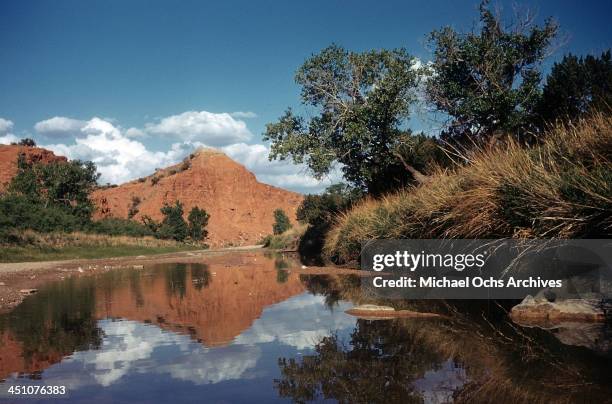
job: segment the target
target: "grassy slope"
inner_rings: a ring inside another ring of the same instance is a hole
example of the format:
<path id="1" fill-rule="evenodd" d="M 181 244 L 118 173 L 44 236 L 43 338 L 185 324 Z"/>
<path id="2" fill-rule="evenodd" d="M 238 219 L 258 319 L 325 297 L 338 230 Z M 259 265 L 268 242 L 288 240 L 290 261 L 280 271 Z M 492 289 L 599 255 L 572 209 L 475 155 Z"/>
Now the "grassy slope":
<path id="1" fill-rule="evenodd" d="M 340 217 L 326 239 L 324 253 L 328 258 L 341 262 L 354 260 L 358 257 L 361 240 L 391 238 L 500 238 L 504 237 L 551 238 L 606 238 L 612 236 L 612 115 L 598 115 L 575 126 L 553 128 L 547 134 L 545 143 L 540 146 L 528 149 L 512 143 L 497 148 L 480 150 L 466 156 L 469 163 L 447 171 L 441 170 L 434 174 L 429 182 L 416 188 L 402 190 L 379 200 L 368 199 Z"/>

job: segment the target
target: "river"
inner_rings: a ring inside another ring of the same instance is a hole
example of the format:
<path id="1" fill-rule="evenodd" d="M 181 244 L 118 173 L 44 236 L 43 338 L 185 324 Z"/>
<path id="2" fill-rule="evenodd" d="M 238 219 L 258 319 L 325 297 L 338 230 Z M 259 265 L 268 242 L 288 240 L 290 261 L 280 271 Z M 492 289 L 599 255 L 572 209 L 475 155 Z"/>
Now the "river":
<path id="1" fill-rule="evenodd" d="M 167 403 L 210 402 L 253 403 L 326 401 L 349 403 L 437 402 L 604 402 L 612 400 L 612 331 L 608 325 L 571 324 L 549 330 L 512 324 L 505 315 L 506 305 L 490 302 L 392 301 L 384 304 L 444 314 L 444 318 L 377 320 L 359 319 L 344 312 L 361 303 L 374 303 L 361 292 L 359 277 L 352 275 L 301 275 L 297 261 L 263 252 L 240 252 L 192 263 L 145 265 L 143 269 L 119 269 L 87 277 L 74 278 L 48 284 L 10 312 L 0 316 L 0 402 L 107 403 Z M 63 386 L 62 394 L 14 394 L 33 391 L 38 386 Z"/>

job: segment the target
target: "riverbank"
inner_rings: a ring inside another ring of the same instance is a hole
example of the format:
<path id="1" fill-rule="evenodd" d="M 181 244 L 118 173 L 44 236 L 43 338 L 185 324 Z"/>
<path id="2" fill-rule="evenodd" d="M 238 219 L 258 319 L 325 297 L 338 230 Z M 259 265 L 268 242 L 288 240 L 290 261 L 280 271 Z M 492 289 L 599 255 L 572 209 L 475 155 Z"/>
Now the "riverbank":
<path id="1" fill-rule="evenodd" d="M 610 152 L 612 141 L 612 116 L 600 114 L 571 126 L 558 126 L 550 129 L 541 144 L 528 148 L 511 140 L 503 147 L 482 148 L 466 154 L 454 169 L 435 171 L 428 181 L 417 187 L 405 189 L 378 199 L 368 198 L 339 216 L 326 237 L 323 251 L 326 258 L 337 263 L 359 261 L 361 240 L 384 239 L 431 239 L 568 238 L 609 238 L 612 234 L 612 156 Z"/>

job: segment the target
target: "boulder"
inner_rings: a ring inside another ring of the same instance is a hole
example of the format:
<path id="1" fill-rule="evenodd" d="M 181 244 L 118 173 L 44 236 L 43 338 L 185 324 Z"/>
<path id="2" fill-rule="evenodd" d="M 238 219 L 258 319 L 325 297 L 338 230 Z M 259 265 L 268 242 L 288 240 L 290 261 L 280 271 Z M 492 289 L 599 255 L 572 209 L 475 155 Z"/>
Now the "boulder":
<path id="1" fill-rule="evenodd" d="M 597 299 L 573 299 L 559 300 L 551 302 L 544 298 L 535 298 L 529 295 L 519 304 L 511 309 L 510 316 L 514 321 L 521 324 L 558 323 L 566 321 L 573 322 L 602 322 L 606 320 L 606 314 L 601 301 Z"/>

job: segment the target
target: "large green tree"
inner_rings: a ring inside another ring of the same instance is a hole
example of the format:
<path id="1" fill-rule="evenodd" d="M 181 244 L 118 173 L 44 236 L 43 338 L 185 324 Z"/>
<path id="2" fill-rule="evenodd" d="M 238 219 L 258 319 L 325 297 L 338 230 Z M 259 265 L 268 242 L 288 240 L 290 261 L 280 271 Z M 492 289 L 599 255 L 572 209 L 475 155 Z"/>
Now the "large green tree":
<path id="1" fill-rule="evenodd" d="M 600 110 L 609 111 L 612 106 L 612 66 L 611 51 L 607 50 L 598 57 L 591 55 L 580 57 L 570 54 L 563 57 L 562 61 L 554 64 L 544 86 L 540 109 L 541 116 L 544 122 L 548 122 L 574 120 L 589 113 Z"/>
<path id="2" fill-rule="evenodd" d="M 297 115 L 289 108 L 277 122 L 268 124 L 263 139 L 272 141 L 270 159 L 291 159 L 296 163 L 305 163 L 315 176 L 322 177 L 329 173 L 335 163 L 339 163 L 346 180 L 355 186 L 376 194 L 423 177 L 417 168 L 411 164 L 410 154 L 401 156 L 398 149 L 413 142 L 410 131 L 406 129 L 411 105 L 415 99 L 419 75 L 415 65 L 415 59 L 403 49 L 351 52 L 333 44 L 309 58 L 297 71 L 295 80 L 301 87 L 301 101 L 313 115 L 309 118 Z"/>
<path id="3" fill-rule="evenodd" d="M 429 37 L 433 52 L 433 60 L 429 70 L 431 74 L 426 83 L 426 92 L 429 100 L 437 110 L 449 117 L 443 135 L 447 138 L 477 142 L 490 141 L 494 135 L 503 132 L 518 135 L 528 132 L 534 119 L 534 111 L 541 95 L 540 84 L 541 80 L 540 65 L 549 52 L 553 41 L 557 34 L 558 24 L 549 18 L 542 26 L 537 26 L 529 16 L 508 24 L 491 10 L 486 0 L 480 4 L 480 20 L 477 30 L 462 34 L 449 27 L 433 31 Z"/>

